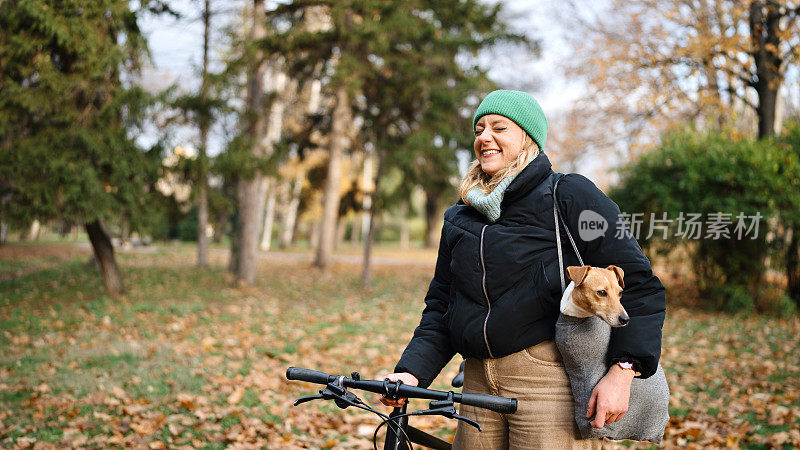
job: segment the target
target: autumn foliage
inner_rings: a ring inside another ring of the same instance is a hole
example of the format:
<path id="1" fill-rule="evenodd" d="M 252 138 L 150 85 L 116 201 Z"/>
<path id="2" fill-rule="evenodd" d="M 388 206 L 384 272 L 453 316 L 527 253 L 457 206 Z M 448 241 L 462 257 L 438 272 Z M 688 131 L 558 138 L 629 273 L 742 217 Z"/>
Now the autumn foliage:
<path id="1" fill-rule="evenodd" d="M 364 378 L 376 378 L 392 368 L 418 321 L 433 264 L 431 252 L 402 258 L 385 252 L 376 269 L 374 286 L 363 292 L 356 265 L 338 263 L 327 273 L 311 268 L 311 255 L 272 254 L 263 261 L 259 284 L 249 288 L 231 288 L 223 266 L 225 251 L 212 247 L 209 270 L 202 272 L 193 267 L 195 247 L 161 247 L 119 254 L 122 272 L 131 281 L 128 295 L 118 300 L 98 295 L 101 280 L 85 264 L 89 249 L 80 245 L 3 246 L 0 257 L 0 446 L 22 448 L 87 447 L 212 448 L 370 448 L 371 434 L 377 422 L 373 415 L 324 403 L 290 406 L 295 398 L 316 392 L 317 386 L 284 379 L 285 368 L 293 365 L 346 375 L 357 369 Z M 708 313 L 684 305 L 697 294 L 672 272 L 659 272 L 670 293 L 662 358 L 672 393 L 665 447 L 781 448 L 800 445 L 800 355 L 796 337 L 800 332 L 800 320 Z M 456 424 L 442 418 L 414 418 L 412 424 L 449 440 Z M 432 386 L 447 390 L 460 361 L 457 356 Z M 364 393 L 363 400 L 377 405 L 377 397 Z M 412 408 L 423 408 L 425 403 L 412 403 Z"/>

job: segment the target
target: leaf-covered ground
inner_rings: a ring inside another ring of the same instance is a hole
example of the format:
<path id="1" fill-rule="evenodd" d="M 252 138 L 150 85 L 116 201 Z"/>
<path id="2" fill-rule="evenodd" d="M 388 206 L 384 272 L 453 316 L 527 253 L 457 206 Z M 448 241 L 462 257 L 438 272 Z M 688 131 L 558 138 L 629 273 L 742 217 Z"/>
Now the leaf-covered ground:
<path id="1" fill-rule="evenodd" d="M 376 268 L 372 288 L 360 288 L 360 266 L 341 262 L 326 273 L 311 268 L 305 258 L 275 253 L 264 257 L 256 287 L 234 289 L 224 271 L 225 252 L 218 248 L 209 270 L 194 269 L 192 246 L 161 246 L 145 251 L 122 252 L 119 257 L 128 294 L 117 300 L 102 295 L 101 281 L 88 264 L 89 250 L 85 244 L 0 247 L 0 447 L 31 447 L 268 448 L 368 448 L 377 420 L 369 414 L 324 403 L 290 406 L 294 398 L 316 392 L 312 385 L 284 380 L 285 369 L 291 365 L 344 374 L 357 370 L 367 379 L 389 372 L 416 325 L 433 265 L 431 252 L 415 252 L 404 265 L 397 252 L 385 251 L 385 264 Z M 668 284 L 670 305 L 664 331 L 663 362 L 672 391 L 670 421 L 664 447 L 794 448 L 800 445 L 800 319 L 732 316 L 673 306 L 683 289 Z M 413 424 L 451 440 L 455 424 L 439 417 L 413 420 Z M 460 359 L 453 359 L 433 387 L 446 390 Z M 376 405 L 377 397 L 367 393 L 361 398 Z"/>

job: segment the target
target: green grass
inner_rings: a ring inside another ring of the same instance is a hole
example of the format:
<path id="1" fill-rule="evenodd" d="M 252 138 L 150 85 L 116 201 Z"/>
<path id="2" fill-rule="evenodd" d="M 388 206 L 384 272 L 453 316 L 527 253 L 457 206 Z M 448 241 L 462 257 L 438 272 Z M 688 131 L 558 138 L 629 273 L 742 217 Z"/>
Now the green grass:
<path id="1" fill-rule="evenodd" d="M 670 407 L 669 410 L 669 415 L 672 417 L 684 418 L 688 416 L 691 410 L 687 408 L 680 408 Z"/>
<path id="2" fill-rule="evenodd" d="M 44 426 L 36 429 L 34 433 L 30 436 L 40 441 L 53 442 L 58 442 L 63 435 L 63 431 L 60 427 L 52 426 Z"/>
<path id="3" fill-rule="evenodd" d="M 86 298 L 84 294 L 88 294 L 93 300 L 102 294 L 102 285 L 100 279 L 84 261 L 72 260 L 55 267 L 29 273 L 23 276 L 0 281 L 0 292 L 4 292 L 0 300 L 0 307 L 17 305 L 23 303 L 33 306 L 40 307 L 55 299 L 62 298 L 64 292 L 74 292 L 77 298 L 82 300 Z"/>

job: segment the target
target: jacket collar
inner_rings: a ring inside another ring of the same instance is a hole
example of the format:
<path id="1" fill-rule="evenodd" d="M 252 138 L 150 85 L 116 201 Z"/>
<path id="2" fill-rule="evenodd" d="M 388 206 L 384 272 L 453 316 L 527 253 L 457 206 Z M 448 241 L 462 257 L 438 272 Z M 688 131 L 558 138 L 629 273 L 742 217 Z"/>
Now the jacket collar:
<path id="1" fill-rule="evenodd" d="M 516 177 L 507 188 L 503 199 L 503 203 L 511 201 L 525 194 L 537 186 L 551 174 L 553 173 L 549 159 L 544 152 L 540 152 L 538 156 L 531 161 Z"/>

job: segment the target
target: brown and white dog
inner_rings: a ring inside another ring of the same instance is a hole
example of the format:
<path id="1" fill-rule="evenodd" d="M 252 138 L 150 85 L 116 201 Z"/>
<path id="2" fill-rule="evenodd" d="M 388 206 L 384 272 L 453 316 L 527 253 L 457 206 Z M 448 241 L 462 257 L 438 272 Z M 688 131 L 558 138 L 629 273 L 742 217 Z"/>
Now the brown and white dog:
<path id="1" fill-rule="evenodd" d="M 561 313 L 575 318 L 598 317 L 613 327 L 625 326 L 629 321 L 629 317 L 621 303 L 621 294 L 624 287 L 624 271 L 613 264 L 604 269 L 590 266 L 570 266 L 566 268 L 572 282 L 568 285 L 562 296 L 560 308 Z"/>
<path id="2" fill-rule="evenodd" d="M 567 271 L 571 280 L 561 299 L 561 313 L 556 324 L 555 342 L 562 356 L 575 401 L 574 415 L 578 428 L 583 438 L 630 439 L 660 443 L 668 420 L 669 389 L 663 369 L 659 363 L 656 373 L 646 379 L 636 378 L 632 381 L 628 410 L 621 420 L 598 429 L 593 428 L 585 416 L 592 390 L 608 370 L 606 354 L 609 346 L 612 327 L 626 326 L 631 320 L 621 302 L 623 286 L 623 269 L 613 265 L 606 268 L 583 266 L 569 266 Z"/>

